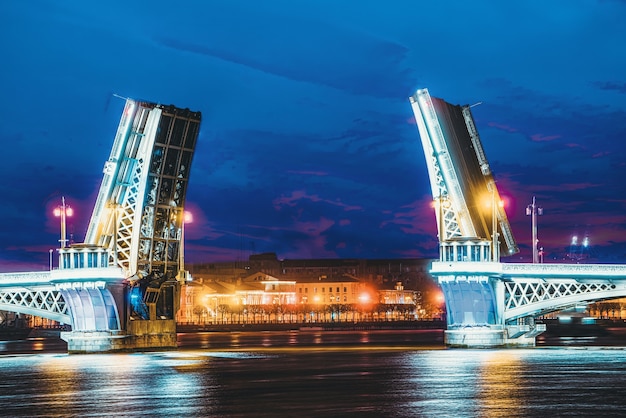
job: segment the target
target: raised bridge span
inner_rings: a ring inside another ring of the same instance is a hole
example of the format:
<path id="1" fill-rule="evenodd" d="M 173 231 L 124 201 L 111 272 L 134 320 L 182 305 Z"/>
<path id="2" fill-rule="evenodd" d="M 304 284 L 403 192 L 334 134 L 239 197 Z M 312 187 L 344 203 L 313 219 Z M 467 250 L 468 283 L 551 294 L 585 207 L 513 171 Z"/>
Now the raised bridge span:
<path id="1" fill-rule="evenodd" d="M 68 352 L 98 352 L 177 347 L 175 314 L 179 307 L 181 283 L 189 277 L 185 271 L 182 245 L 185 200 L 191 164 L 200 128 L 201 113 L 173 106 L 127 99 L 122 113 L 109 158 L 104 164 L 103 177 L 84 242 L 66 246 L 65 231 L 66 203 L 61 206 L 61 233 L 58 268 L 47 272 L 0 274 L 0 309 L 39 316 L 71 325 L 71 331 L 62 333 L 61 337 L 68 342 Z"/>
<path id="2" fill-rule="evenodd" d="M 500 199 L 495 180 L 489 165 L 469 106 L 454 105 L 438 98 L 431 97 L 427 89 L 421 89 L 409 98 L 414 114 L 426 159 L 438 228 L 439 260 L 432 263 L 431 274 L 436 277 L 444 293 L 447 315 L 446 344 L 450 346 L 469 347 L 529 346 L 535 345 L 535 337 L 545 330 L 545 325 L 534 323 L 537 316 L 590 302 L 626 297 L 626 265 L 584 264 L 530 264 L 500 263 L 500 256 L 516 254 L 518 249 Z"/>

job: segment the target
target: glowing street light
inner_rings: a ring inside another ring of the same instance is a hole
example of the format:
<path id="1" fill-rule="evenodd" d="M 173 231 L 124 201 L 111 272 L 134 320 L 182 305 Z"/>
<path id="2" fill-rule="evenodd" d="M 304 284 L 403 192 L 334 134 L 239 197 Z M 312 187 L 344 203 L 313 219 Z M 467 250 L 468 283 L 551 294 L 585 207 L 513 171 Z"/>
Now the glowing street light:
<path id="1" fill-rule="evenodd" d="M 499 262 L 499 235 L 497 230 L 498 220 L 498 209 L 504 206 L 504 202 L 501 200 L 496 201 L 497 190 L 494 182 L 488 183 L 487 187 L 491 194 L 491 200 L 490 204 L 492 212 L 491 216 L 492 220 L 492 261 Z"/>
<path id="2" fill-rule="evenodd" d="M 54 217 L 60 217 L 61 227 L 60 240 L 60 248 L 65 248 L 67 243 L 66 234 L 66 217 L 69 217 L 73 216 L 73 212 L 72 208 L 68 205 L 66 205 L 64 197 L 62 197 L 62 204 L 54 209 Z"/>
<path id="3" fill-rule="evenodd" d="M 447 195 L 442 194 L 433 201 L 433 206 L 437 211 L 436 215 L 438 223 L 438 236 L 440 243 L 447 240 L 445 221 L 446 213 L 449 209 L 451 205 Z"/>
<path id="4" fill-rule="evenodd" d="M 181 224 L 181 232 L 179 249 L 180 253 L 179 254 L 179 275 L 181 280 L 186 280 L 186 274 L 184 266 L 184 251 L 185 229 L 185 223 L 193 223 L 193 217 L 192 213 L 187 211 L 183 211 L 182 216 L 183 216 Z"/>

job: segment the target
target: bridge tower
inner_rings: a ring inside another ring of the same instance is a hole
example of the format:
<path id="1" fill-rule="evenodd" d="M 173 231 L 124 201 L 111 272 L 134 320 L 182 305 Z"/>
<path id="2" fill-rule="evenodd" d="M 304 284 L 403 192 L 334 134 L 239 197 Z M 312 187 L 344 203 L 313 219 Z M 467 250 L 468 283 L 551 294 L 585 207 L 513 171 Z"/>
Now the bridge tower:
<path id="1" fill-rule="evenodd" d="M 127 99 L 119 124 L 109 159 L 105 164 L 103 177 L 84 242 L 59 250 L 59 269 L 52 272 L 53 280 L 64 285 L 62 293 L 71 310 L 72 331 L 63 333 L 62 338 L 67 341 L 69 352 L 96 352 L 154 348 L 176 347 L 175 314 L 179 307 L 180 284 L 188 278 L 182 262 L 182 234 L 185 200 L 191 164 L 201 122 L 200 112 L 147 102 Z M 93 276 L 94 268 L 101 270 L 100 276 L 89 283 L 105 283 L 105 287 L 72 285 Z"/>
<path id="2" fill-rule="evenodd" d="M 447 310 L 446 344 L 453 346 L 509 345 L 502 301 L 503 287 L 499 277 L 491 276 L 483 271 L 494 271 L 493 266 L 499 263 L 501 254 L 512 255 L 518 251 L 495 181 L 483 149 L 472 115 L 470 106 L 453 105 L 441 99 L 431 97 L 427 89 L 419 89 L 410 99 L 426 159 L 436 214 L 440 252 L 438 262 L 433 263 L 432 273 L 437 277 L 444 294 Z M 473 263 L 473 268 L 456 271 L 450 268 L 438 275 L 438 264 L 453 265 Z M 528 341 L 518 338 L 512 343 L 522 345 L 531 340 L 534 345 L 534 336 L 530 335 Z M 488 268 L 479 268 L 486 265 L 493 265 Z"/>

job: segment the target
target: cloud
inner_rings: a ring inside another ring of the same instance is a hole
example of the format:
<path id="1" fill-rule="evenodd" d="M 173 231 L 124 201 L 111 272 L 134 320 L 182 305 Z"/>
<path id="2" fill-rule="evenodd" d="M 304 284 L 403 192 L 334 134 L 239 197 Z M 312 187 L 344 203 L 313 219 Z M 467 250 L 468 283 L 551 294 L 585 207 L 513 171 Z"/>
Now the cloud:
<path id="1" fill-rule="evenodd" d="M 505 125 L 498 124 L 494 122 L 490 122 L 486 124 L 488 125 L 487 126 L 493 127 L 507 132 L 517 132 L 517 129 L 513 127 Z"/>
<path id="2" fill-rule="evenodd" d="M 300 201 L 304 199 L 317 203 L 321 202 L 333 206 L 339 207 L 346 211 L 362 210 L 362 207 L 358 206 L 350 205 L 345 204 L 339 200 L 333 200 L 323 199 L 316 195 L 309 195 L 303 190 L 295 190 L 288 196 L 281 196 L 280 198 L 274 199 L 273 203 L 275 208 L 279 211 L 284 206 L 288 206 L 295 207 L 298 203 Z"/>
<path id="3" fill-rule="evenodd" d="M 560 136 L 558 135 L 546 136 L 542 134 L 533 134 L 535 135 L 531 135 L 530 139 L 534 142 L 546 142 L 555 140 L 560 138 Z"/>
<path id="4" fill-rule="evenodd" d="M 617 92 L 621 94 L 626 94 L 626 83 L 620 82 L 596 82 L 595 81 L 594 86 L 601 90 L 613 91 Z"/>
<path id="5" fill-rule="evenodd" d="M 354 33 L 338 27 L 307 21 L 281 21 L 273 27 L 271 22 L 254 19 L 234 36 L 232 32 L 226 36 L 231 36 L 228 47 L 219 41 L 225 34 L 220 32 L 223 28 L 216 28 L 213 32 L 205 34 L 203 43 L 156 34 L 153 41 L 166 48 L 186 52 L 224 61 L 295 82 L 311 83 L 345 91 L 352 94 L 379 97 L 396 97 L 401 91 L 396 86 L 400 80 L 405 80 L 404 85 L 409 86 L 410 71 L 401 67 L 408 50 L 401 45 L 375 38 L 363 33 Z M 358 68 L 356 63 L 361 62 L 372 56 L 377 58 L 366 68 Z M 288 39 L 284 37 L 285 31 L 292 33 Z"/>

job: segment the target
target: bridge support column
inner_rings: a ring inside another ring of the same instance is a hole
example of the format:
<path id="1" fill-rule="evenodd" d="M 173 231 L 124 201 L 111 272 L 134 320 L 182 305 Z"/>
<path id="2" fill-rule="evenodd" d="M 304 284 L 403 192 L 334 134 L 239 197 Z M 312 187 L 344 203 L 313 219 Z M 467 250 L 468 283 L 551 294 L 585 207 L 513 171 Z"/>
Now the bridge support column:
<path id="1" fill-rule="evenodd" d="M 73 331 L 61 333 L 61 338 L 68 343 L 68 353 L 98 353 L 128 351 L 143 351 L 169 349 L 177 349 L 177 337 L 175 320 L 135 320 L 129 322 L 126 331 Z"/>
<path id="2" fill-rule="evenodd" d="M 499 280 L 483 275 L 453 275 L 439 278 L 446 302 L 447 318 L 447 329 L 444 334 L 444 342 L 448 347 L 471 348 L 525 347 L 535 346 L 535 337 L 545 330 L 545 324 L 535 324 L 532 319 L 521 324 L 506 324 L 504 318 L 504 286 Z"/>
<path id="3" fill-rule="evenodd" d="M 68 353 L 100 353 L 126 351 L 142 351 L 172 349 L 177 348 L 177 337 L 175 320 L 171 318 L 165 319 L 157 317 L 156 306 L 151 307 L 153 311 L 148 319 L 137 319 L 130 316 L 130 298 L 128 285 L 122 282 L 117 283 L 109 283 L 106 287 L 66 288 L 62 290 L 63 297 L 70 308 L 72 323 L 72 331 L 61 333 L 61 338 L 68 343 Z M 179 295 L 176 287 L 171 296 L 173 300 L 165 300 L 166 305 L 172 306 L 171 310 L 175 309 L 174 302 Z"/>
<path id="4" fill-rule="evenodd" d="M 528 326 L 504 326 L 482 327 L 448 328 L 444 333 L 444 341 L 447 346 L 453 348 L 480 348 L 523 347 L 534 347 L 536 342 L 535 337 L 545 330 L 545 325 L 541 324 L 537 324 L 536 329 L 532 329 Z"/>

